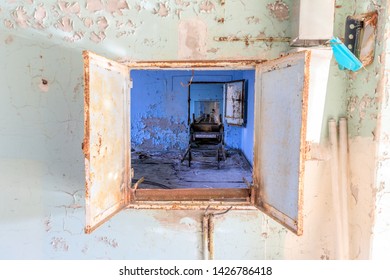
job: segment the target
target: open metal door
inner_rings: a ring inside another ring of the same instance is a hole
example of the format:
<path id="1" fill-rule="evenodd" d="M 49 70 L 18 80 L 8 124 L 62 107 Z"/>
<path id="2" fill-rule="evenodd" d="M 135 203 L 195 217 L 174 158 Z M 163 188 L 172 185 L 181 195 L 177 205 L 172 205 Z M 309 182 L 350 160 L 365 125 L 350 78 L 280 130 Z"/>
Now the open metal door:
<path id="1" fill-rule="evenodd" d="M 244 101 L 245 95 L 245 80 L 234 81 L 225 83 L 225 119 L 228 125 L 236 125 L 240 126 L 244 124 L 244 105 L 245 99 Z"/>
<path id="2" fill-rule="evenodd" d="M 130 112 L 129 89 L 130 84 L 129 69 L 125 66 L 84 50 L 84 101 L 84 114 L 85 120 L 83 150 L 85 157 L 86 187 L 86 223 L 85 232 L 89 233 L 127 205 L 129 199 L 128 195 L 130 184 Z"/>
<path id="3" fill-rule="evenodd" d="M 306 122 L 308 98 L 309 69 L 310 55 L 309 50 L 292 54 L 257 66 L 256 72 L 255 125 L 254 165 L 253 178 L 255 188 L 255 204 L 264 212 L 300 236 L 303 231 L 303 215 L 302 211 L 304 167 L 306 144 L 305 138 L 306 134 Z"/>

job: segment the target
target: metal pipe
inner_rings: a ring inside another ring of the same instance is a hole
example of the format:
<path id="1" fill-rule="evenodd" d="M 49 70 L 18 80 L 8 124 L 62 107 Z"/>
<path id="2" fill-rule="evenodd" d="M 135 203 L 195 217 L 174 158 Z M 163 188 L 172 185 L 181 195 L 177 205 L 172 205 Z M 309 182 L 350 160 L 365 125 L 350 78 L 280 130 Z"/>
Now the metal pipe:
<path id="1" fill-rule="evenodd" d="M 347 122 L 346 118 L 340 118 L 339 123 L 340 158 L 340 184 L 341 214 L 343 239 L 343 243 L 344 247 L 343 250 L 343 254 L 345 259 L 349 259 L 349 226 L 348 203 L 348 143 Z"/>
<path id="2" fill-rule="evenodd" d="M 209 258 L 209 221 L 209 216 L 210 215 L 206 214 L 203 216 L 202 227 L 203 246 L 203 258 L 204 260 L 208 260 Z"/>
<path id="3" fill-rule="evenodd" d="M 208 246 L 209 252 L 209 259 L 212 260 L 214 259 L 214 215 L 212 214 L 210 215 L 209 216 L 209 225 L 208 223 L 209 231 L 209 237 L 208 235 L 209 241 L 208 239 L 209 248 Z"/>
<path id="4" fill-rule="evenodd" d="M 342 225 L 340 215 L 340 204 L 339 181 L 339 167 L 338 150 L 337 127 L 336 121 L 334 119 L 330 119 L 328 124 L 329 126 L 329 136 L 331 152 L 331 175 L 332 195 L 333 207 L 334 211 L 335 227 L 336 238 L 335 243 L 335 259 L 343 259 L 343 246 L 342 242 L 343 240 L 342 229 Z"/>

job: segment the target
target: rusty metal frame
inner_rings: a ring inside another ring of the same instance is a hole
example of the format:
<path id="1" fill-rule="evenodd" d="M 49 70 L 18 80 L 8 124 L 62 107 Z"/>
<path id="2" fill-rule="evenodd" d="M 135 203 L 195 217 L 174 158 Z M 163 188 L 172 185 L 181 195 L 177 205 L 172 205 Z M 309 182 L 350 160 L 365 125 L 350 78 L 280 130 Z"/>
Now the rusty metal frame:
<path id="1" fill-rule="evenodd" d="M 302 119 L 300 135 L 301 142 L 300 143 L 299 168 L 298 187 L 298 215 L 296 223 L 291 218 L 268 204 L 264 202 L 262 191 L 262 177 L 259 173 L 259 165 L 261 164 L 257 156 L 254 157 L 253 179 L 254 185 L 253 199 L 256 207 L 273 219 L 280 223 L 299 236 L 303 234 L 303 187 L 304 179 L 305 161 L 307 157 L 307 148 L 306 137 L 307 121 L 308 99 L 310 72 L 310 65 L 311 51 L 302 51 L 287 55 L 276 60 L 270 61 L 259 65 L 258 74 L 264 71 L 271 71 L 277 68 L 276 64 L 281 63 L 286 64 L 286 68 L 291 66 L 296 58 L 303 57 L 305 66 L 304 67 L 302 95 Z M 260 142 L 256 141 L 261 135 L 262 131 L 258 126 L 255 126 L 254 154 L 257 155 L 259 151 Z M 260 119 L 260 100 L 259 96 L 255 96 L 255 122 Z M 260 81 L 256 78 L 256 88 L 259 88 Z"/>
<path id="2" fill-rule="evenodd" d="M 232 206 L 238 209 L 256 209 L 251 203 L 251 194 L 253 189 L 206 189 L 197 188 L 193 189 L 177 189 L 165 190 L 143 189 L 131 190 L 129 196 L 130 204 L 126 207 L 130 208 L 145 209 L 201 209 L 203 204 L 209 206 L 212 205 L 217 206 L 217 208 L 225 209 Z M 130 71 L 135 69 L 150 70 L 154 69 L 167 70 L 180 70 L 184 69 L 209 70 L 255 70 L 257 65 L 264 62 L 266 60 L 210 60 L 205 61 L 200 60 L 196 61 L 122 61 L 122 63 L 128 66 Z"/>
<path id="3" fill-rule="evenodd" d="M 284 217 L 282 213 L 261 201 L 261 193 L 260 178 L 256 171 L 260 163 L 258 161 L 255 155 L 253 173 L 253 180 L 257 183 L 246 189 L 176 189 L 166 190 L 138 189 L 136 190 L 129 187 L 126 200 L 126 208 L 133 209 L 154 209 L 177 210 L 225 210 L 229 209 L 238 210 L 261 210 L 272 218 L 278 221 L 298 235 L 302 234 L 302 222 L 303 218 L 300 213 L 298 223 L 298 232 L 289 222 L 289 217 Z M 132 70 L 149 69 L 172 70 L 190 69 L 203 70 L 254 70 L 259 71 L 259 68 L 267 67 L 268 63 L 264 60 L 242 60 L 172 61 L 134 61 L 124 60 L 119 62 L 127 66 L 130 74 Z M 305 142 L 301 142 L 299 186 L 299 201 L 303 202 L 303 188 L 301 187 L 303 180 L 304 161 L 306 157 L 305 153 L 306 149 Z M 306 121 L 307 111 L 307 103 L 309 68 L 309 63 L 305 64 L 304 101 L 302 112 L 302 122 Z M 254 153 L 256 153 L 257 145 L 256 136 L 259 132 L 255 129 Z M 306 133 L 306 125 L 304 124 L 301 131 L 301 139 Z M 255 123 L 257 118 L 256 106 L 259 102 L 255 96 Z M 83 150 L 86 156 L 89 156 L 89 152 L 84 145 Z M 310 52 L 306 52 L 305 59 L 310 60 Z M 258 79 L 256 78 L 255 94 L 256 96 Z M 302 55 L 301 52 L 290 56 Z M 298 206 L 302 211 L 302 202 Z"/>
<path id="4" fill-rule="evenodd" d="M 251 70 L 255 69 L 255 66 L 268 60 L 259 59 L 257 60 L 206 60 L 182 61 L 178 60 L 172 61 L 139 61 L 121 60 L 120 63 L 127 65 L 131 69 L 151 69 L 149 70 L 156 69 L 167 69 L 178 70 L 185 69 L 208 70 Z"/>
<path id="5" fill-rule="evenodd" d="M 95 176 L 90 171 L 91 154 L 90 147 L 90 143 L 91 119 L 90 121 L 91 108 L 90 103 L 91 99 L 90 92 L 91 88 L 90 85 L 91 71 L 90 67 L 92 62 L 107 71 L 118 71 L 121 73 L 126 73 L 127 67 L 114 61 L 110 60 L 88 51 L 83 51 L 84 69 L 84 137 L 82 147 L 85 159 L 85 174 L 86 178 L 85 185 L 86 213 L 86 220 L 85 233 L 89 234 L 116 214 L 126 207 L 129 201 L 129 194 L 130 192 L 128 187 L 121 188 L 121 198 L 117 203 L 106 209 L 96 216 L 91 216 L 91 198 L 92 180 Z M 123 75 L 124 79 L 123 93 L 124 94 L 123 114 L 124 130 L 129 132 L 130 124 L 130 119 L 125 117 L 129 115 L 129 111 L 130 105 L 129 94 L 125 94 L 129 88 L 130 81 L 128 76 Z M 124 174 L 125 186 L 128 186 L 131 165 L 130 158 L 130 149 L 125 148 L 124 154 L 125 161 L 124 166 Z M 130 135 L 124 132 L 123 139 L 123 143 L 130 143 Z M 99 221 L 93 221 L 93 218 L 100 219 Z"/>
<path id="6" fill-rule="evenodd" d="M 171 189 L 167 190 L 153 189 L 139 189 L 134 192 L 133 196 L 133 200 L 140 202 L 143 201 L 233 201 L 242 201 L 247 202 L 250 196 L 250 192 L 249 189 L 240 188 L 230 189 L 201 189 Z"/>

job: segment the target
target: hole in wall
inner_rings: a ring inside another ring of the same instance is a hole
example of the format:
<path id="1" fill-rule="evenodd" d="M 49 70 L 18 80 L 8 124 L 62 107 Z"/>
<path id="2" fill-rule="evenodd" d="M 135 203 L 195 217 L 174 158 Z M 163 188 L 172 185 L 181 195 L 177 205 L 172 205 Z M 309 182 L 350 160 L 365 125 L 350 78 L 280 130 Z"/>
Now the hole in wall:
<path id="1" fill-rule="evenodd" d="M 39 89 L 43 92 L 48 92 L 49 90 L 49 83 L 47 79 L 43 78 L 40 81 L 39 85 Z"/>
<path id="2" fill-rule="evenodd" d="M 148 189 L 213 188 L 247 188 L 247 183 L 251 181 L 251 172 L 253 141 L 253 122 L 254 70 L 202 70 L 197 71 L 189 70 L 132 70 L 130 74 L 133 81 L 133 87 L 131 91 L 131 128 L 132 168 L 134 168 L 134 182 L 143 177 L 144 181 L 138 187 Z M 224 127 L 223 137 L 226 150 L 226 159 L 221 158 L 218 165 L 218 152 L 215 146 L 207 147 L 203 152 L 202 147 L 198 150 L 194 148 L 191 158 L 191 163 L 189 167 L 189 157 L 185 155 L 190 143 L 191 131 L 191 125 L 194 112 L 197 119 L 201 116 L 200 112 L 206 109 L 213 110 L 223 116 L 224 110 L 224 83 L 244 78 L 248 84 L 245 94 L 247 95 L 247 126 L 238 126 L 228 125 L 222 117 L 221 121 Z"/>

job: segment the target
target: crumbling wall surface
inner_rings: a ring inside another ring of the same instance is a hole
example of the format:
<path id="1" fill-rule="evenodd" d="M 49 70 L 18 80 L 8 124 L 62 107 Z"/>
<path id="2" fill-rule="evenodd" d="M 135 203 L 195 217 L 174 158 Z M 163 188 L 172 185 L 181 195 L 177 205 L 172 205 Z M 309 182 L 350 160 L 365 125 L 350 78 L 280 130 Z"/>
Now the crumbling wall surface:
<path id="1" fill-rule="evenodd" d="M 0 27 L 23 36 L 31 36 L 79 49 L 88 49 L 111 58 L 123 58 L 143 60 L 194 59 L 206 59 L 252 57 L 267 58 L 287 49 L 289 33 L 288 25 L 290 0 L 278 1 L 261 0 L 237 1 L 202 0 L 188 1 L 100 0 L 83 0 L 79 1 L 67 0 L 37 1 L 5 0 L 1 2 L 1 16 Z"/>
<path id="2" fill-rule="evenodd" d="M 389 101 L 390 95 L 390 35 L 388 31 L 390 28 L 390 17 L 383 17 L 380 23 L 383 38 L 381 43 L 383 51 L 377 57 L 381 64 L 381 69 L 378 74 L 379 82 L 377 90 L 378 91 L 379 111 L 377 123 L 377 127 L 375 137 L 378 142 L 376 152 L 376 178 L 374 187 L 375 209 L 375 221 L 373 230 L 371 258 L 376 259 L 390 259 L 390 228 L 390 176 L 389 174 L 390 166 L 390 105 Z M 381 11 L 389 16 L 390 10 L 390 5 L 389 1 L 382 1 Z"/>
<path id="3" fill-rule="evenodd" d="M 0 243 L 0 259 L 198 259 L 202 256 L 200 228 L 203 211 L 124 210 L 88 236 L 82 232 L 85 224 L 84 181 L 84 159 L 81 149 L 83 134 L 83 71 L 81 50 L 88 49 L 113 59 L 146 60 L 275 58 L 288 49 L 291 0 L 208 1 L 198 0 L 191 1 L 95 0 L 68 1 L 4 0 L 0 5 L 0 83 L 0 217 L 1 236 Z M 388 257 L 388 247 L 384 246 L 389 231 L 388 220 L 388 130 L 388 62 L 388 56 L 382 55 L 388 40 L 387 35 L 389 10 L 384 1 L 358 1 L 336 0 L 335 36 L 343 38 L 346 15 L 378 9 L 380 20 L 387 22 L 378 33 L 375 60 L 373 64 L 355 74 L 339 70 L 334 59 L 331 64 L 322 129 L 323 138 L 317 149 L 317 156 L 306 162 L 304 197 L 304 234 L 299 238 L 259 211 L 231 211 L 217 219 L 215 225 L 215 257 L 221 259 L 331 259 L 335 257 L 335 237 L 331 203 L 330 168 L 327 135 L 327 119 L 347 116 L 349 123 L 350 164 L 349 202 L 351 258 Z M 181 129 L 182 119 L 169 119 Z M 147 125 L 160 121 L 152 118 Z M 383 84 L 383 90 L 377 88 L 378 84 Z"/>
<path id="4" fill-rule="evenodd" d="M 5 0 L 0 3 L 0 60 L 3 66 L 0 70 L 0 155 L 0 226 L 1 230 L 0 259 L 198 259 L 202 257 L 200 228 L 203 211 L 125 210 L 89 235 L 84 234 L 85 218 L 85 188 L 84 159 L 81 148 L 83 137 L 84 110 L 83 105 L 83 68 L 81 51 L 87 49 L 113 59 L 148 60 L 274 58 L 288 48 L 288 41 L 262 41 L 264 37 L 289 37 L 288 20 L 274 17 L 266 5 L 275 1 L 225 1 L 223 6 L 220 1 L 114 1 L 108 0 L 56 1 L 37 1 Z M 258 212 L 244 211 L 240 212 L 232 211 L 227 215 L 215 221 L 218 238 L 216 257 L 230 259 L 264 259 L 266 253 L 273 258 L 283 258 L 279 253 L 285 239 L 264 233 L 264 216 Z M 183 121 L 174 119 L 180 129 Z M 265 243 L 276 249 L 265 250 Z M 194 24 L 198 29 L 190 31 Z"/>
<path id="5" fill-rule="evenodd" d="M 150 150 L 160 151 L 169 150 L 182 150 L 186 149 L 189 141 L 188 108 L 188 95 L 189 87 L 191 86 L 193 94 L 195 94 L 195 85 L 190 86 L 190 82 L 226 82 L 241 79 L 243 71 L 221 70 L 200 71 L 182 70 L 134 70 L 130 72 L 133 83 L 133 87 L 131 93 L 132 148 L 145 151 Z M 225 124 L 225 141 L 227 146 L 233 148 L 239 148 L 241 145 L 241 127 L 236 127 Z M 221 95 L 223 95 L 222 85 L 219 90 Z M 224 104 L 220 103 L 221 109 Z"/>
<path id="6" fill-rule="evenodd" d="M 380 232 L 389 232 L 389 227 L 383 226 L 387 210 L 382 204 L 386 201 L 385 188 L 390 175 L 384 173 L 385 160 L 387 152 L 383 149 L 388 147 L 387 130 L 385 118 L 387 114 L 385 85 L 387 84 L 385 74 L 387 65 L 386 60 L 388 33 L 388 1 L 361 1 L 352 5 L 353 12 L 357 14 L 377 10 L 379 14 L 375 48 L 375 58 L 372 64 L 356 73 L 349 73 L 349 83 L 347 89 L 348 100 L 347 105 L 347 110 L 349 137 L 349 158 L 350 164 L 349 201 L 350 233 L 351 247 L 350 254 L 352 259 L 370 259 L 375 251 L 373 245 L 376 236 L 382 236 L 374 233 L 373 228 Z M 380 247 L 385 248 L 389 248 L 389 242 L 384 242 Z M 378 217 L 383 217 L 379 221 L 382 226 L 378 226 Z"/>

